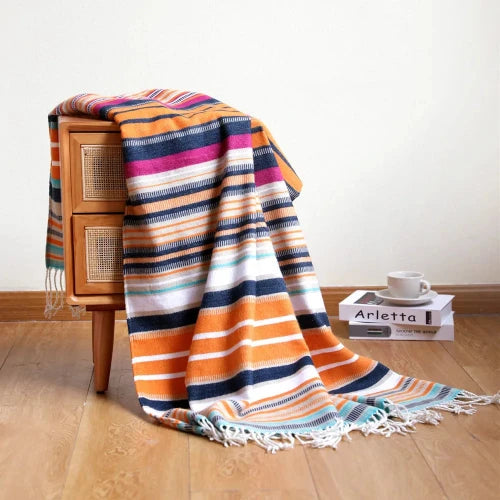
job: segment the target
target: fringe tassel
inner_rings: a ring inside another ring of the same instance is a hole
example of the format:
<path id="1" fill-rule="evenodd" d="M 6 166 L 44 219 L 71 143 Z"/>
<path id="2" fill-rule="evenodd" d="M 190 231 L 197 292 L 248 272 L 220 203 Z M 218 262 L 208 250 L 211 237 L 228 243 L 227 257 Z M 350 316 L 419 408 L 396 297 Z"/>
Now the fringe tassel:
<path id="1" fill-rule="evenodd" d="M 44 314 L 47 319 L 53 318 L 56 313 L 64 307 L 63 269 L 55 268 L 47 268 L 46 273 L 45 285 L 46 299 L 46 304 Z"/>
<path id="2" fill-rule="evenodd" d="M 350 440 L 348 434 L 351 429 L 351 426 L 342 421 L 338 421 L 335 425 L 329 428 L 302 434 L 280 432 L 273 434 L 266 434 L 235 427 L 226 427 L 223 429 L 217 429 L 210 420 L 204 418 L 197 423 L 202 427 L 203 435 L 214 441 L 221 443 L 226 447 L 231 446 L 239 446 L 246 445 L 250 440 L 267 451 L 274 454 L 278 451 L 293 448 L 296 439 L 302 444 L 316 448 L 320 448 L 331 447 L 335 449 L 344 436 Z"/>
<path id="3" fill-rule="evenodd" d="M 72 318 L 79 320 L 80 319 L 82 314 L 85 314 L 86 310 L 86 307 L 81 305 L 77 305 L 73 306 L 70 306 L 71 314 L 72 314 Z"/>
<path id="4" fill-rule="evenodd" d="M 46 304 L 45 307 L 44 314 L 47 319 L 52 319 L 65 305 L 65 297 L 63 281 L 64 271 L 63 269 L 55 268 L 47 268 L 46 272 L 45 287 Z M 69 306 L 72 314 L 72 318 L 79 319 L 86 311 L 85 306 L 77 305 L 75 306 Z"/>
<path id="5" fill-rule="evenodd" d="M 274 454 L 278 451 L 293 448 L 296 439 L 300 444 L 316 448 L 322 448 L 329 447 L 335 449 L 344 438 L 351 440 L 349 433 L 354 430 L 360 430 L 365 436 L 376 434 L 388 437 L 395 433 L 405 435 L 415 432 L 417 424 L 425 424 L 438 425 L 444 417 L 437 410 L 452 412 L 458 414 L 472 414 L 476 412 L 476 405 L 500 404 L 500 391 L 493 396 L 477 395 L 467 391 L 463 391 L 452 401 L 436 405 L 432 407 L 411 412 L 403 405 L 389 402 L 385 410 L 379 409 L 366 423 L 359 425 L 348 424 L 343 421 L 337 421 L 335 425 L 329 428 L 300 434 L 280 432 L 273 434 L 265 434 L 236 427 L 224 427 L 220 429 L 216 428 L 211 421 L 204 417 L 196 422 L 202 429 L 203 435 L 226 446 L 242 446 L 252 441 L 269 452 Z"/>
<path id="6" fill-rule="evenodd" d="M 390 402 L 387 408 L 388 412 L 380 410 L 365 424 L 359 427 L 365 436 L 369 434 L 379 434 L 389 438 L 393 433 L 397 433 L 405 435 L 416 431 L 415 425 L 419 423 L 438 425 L 444 417 L 437 410 L 451 412 L 457 414 L 465 414 L 470 415 L 475 414 L 477 410 L 474 406 L 481 405 L 500 404 L 500 391 L 491 396 L 485 395 L 477 395 L 468 391 L 463 391 L 458 394 L 454 400 L 448 402 L 435 405 L 428 408 L 411 412 L 403 405 L 397 404 Z"/>

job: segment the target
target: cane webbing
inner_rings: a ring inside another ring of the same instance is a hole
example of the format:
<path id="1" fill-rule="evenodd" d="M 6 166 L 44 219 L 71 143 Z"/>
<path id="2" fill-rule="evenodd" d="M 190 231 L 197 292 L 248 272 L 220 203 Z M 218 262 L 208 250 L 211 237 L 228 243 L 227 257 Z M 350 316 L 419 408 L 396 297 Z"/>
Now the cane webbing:
<path id="1" fill-rule="evenodd" d="M 127 195 L 124 177 L 122 151 L 120 145 L 81 145 L 83 191 L 83 198 L 85 201 L 98 200 L 125 200 Z"/>
<path id="2" fill-rule="evenodd" d="M 86 227 L 85 231 L 87 274 L 87 282 L 108 282 L 112 281 L 119 282 L 123 281 L 123 254 L 122 231 L 122 227 Z"/>

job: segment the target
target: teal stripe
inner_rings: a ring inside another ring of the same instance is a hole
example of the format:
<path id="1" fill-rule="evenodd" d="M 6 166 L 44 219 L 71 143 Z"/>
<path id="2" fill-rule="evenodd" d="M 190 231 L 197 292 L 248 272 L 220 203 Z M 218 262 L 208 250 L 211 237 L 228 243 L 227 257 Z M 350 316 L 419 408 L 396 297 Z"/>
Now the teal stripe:
<path id="1" fill-rule="evenodd" d="M 204 279 L 196 281 L 191 282 L 161 289 L 154 290 L 134 291 L 126 291 L 124 294 L 128 296 L 133 295 L 152 295 L 171 291 L 189 287 L 200 284 L 204 283 L 207 281 Z"/>
<path id="2" fill-rule="evenodd" d="M 51 250 L 50 251 L 50 252 L 58 255 L 63 255 L 63 248 L 59 246 L 56 246 L 51 244 L 47 244 L 46 247 L 47 251 Z"/>
<path id="3" fill-rule="evenodd" d="M 252 432 L 256 432 L 262 434 L 274 434 L 278 432 L 291 433 L 304 433 L 324 429 L 332 426 L 337 422 L 332 419 L 325 423 L 313 426 L 311 422 L 320 418 L 325 414 L 333 411 L 337 411 L 334 405 L 332 404 L 304 418 L 289 420 L 282 422 L 260 422 L 254 426 L 248 422 L 244 423 L 229 421 L 224 418 L 220 418 L 221 416 L 220 412 L 214 411 L 209 414 L 208 419 L 213 422 L 215 417 L 218 417 L 217 423 L 217 427 L 224 426 L 241 428 Z M 300 428 L 295 427 L 290 430 L 286 429 L 288 425 L 296 425 L 300 425 Z M 262 429 L 260 425 L 266 426 L 266 429 Z M 341 420 L 340 416 L 336 419 Z"/>
<path id="4" fill-rule="evenodd" d="M 318 287 L 312 287 L 314 288 L 302 289 L 294 290 L 289 292 L 289 295 L 297 295 L 303 293 L 320 291 L 320 288 Z"/>
<path id="5" fill-rule="evenodd" d="M 60 188 L 60 180 L 51 177 L 50 180 L 52 186 L 58 188 Z"/>
<path id="6" fill-rule="evenodd" d="M 275 257 L 275 254 L 261 254 L 256 256 L 252 255 L 244 256 L 234 261 L 222 264 L 213 264 L 210 266 L 210 270 L 218 268 L 227 267 L 229 267 L 240 263 L 245 260 L 252 259 L 260 260 L 261 259 L 269 257 Z"/>

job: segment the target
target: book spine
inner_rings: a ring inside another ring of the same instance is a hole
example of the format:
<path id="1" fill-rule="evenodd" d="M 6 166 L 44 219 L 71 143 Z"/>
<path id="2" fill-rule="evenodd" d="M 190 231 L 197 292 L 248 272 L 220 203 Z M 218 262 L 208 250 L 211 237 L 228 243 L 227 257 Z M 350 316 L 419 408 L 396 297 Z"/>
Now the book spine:
<path id="1" fill-rule="evenodd" d="M 346 321 L 359 321 L 371 323 L 391 323 L 411 325 L 441 326 L 443 321 L 451 311 L 451 303 L 441 310 L 430 310 L 406 308 L 399 307 L 393 308 L 386 306 L 367 306 L 356 304 L 339 304 L 339 319 Z"/>
<path id="2" fill-rule="evenodd" d="M 428 327 L 424 326 L 406 327 L 401 325 L 385 324 L 368 324 L 350 323 L 349 328 L 349 338 L 353 339 L 388 340 L 431 340 L 454 341 L 454 327 L 453 323 L 444 325 L 440 327 Z"/>

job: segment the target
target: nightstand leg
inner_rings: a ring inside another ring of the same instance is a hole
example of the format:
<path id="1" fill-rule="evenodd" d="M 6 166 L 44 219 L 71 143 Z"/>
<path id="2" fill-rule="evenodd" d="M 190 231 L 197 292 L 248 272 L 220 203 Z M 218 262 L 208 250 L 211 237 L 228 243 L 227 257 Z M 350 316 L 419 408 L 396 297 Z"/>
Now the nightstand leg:
<path id="1" fill-rule="evenodd" d="M 96 392 L 105 392 L 108 388 L 113 348 L 114 334 L 115 310 L 94 310 L 92 313 L 92 343 L 94 366 L 94 387 Z"/>

